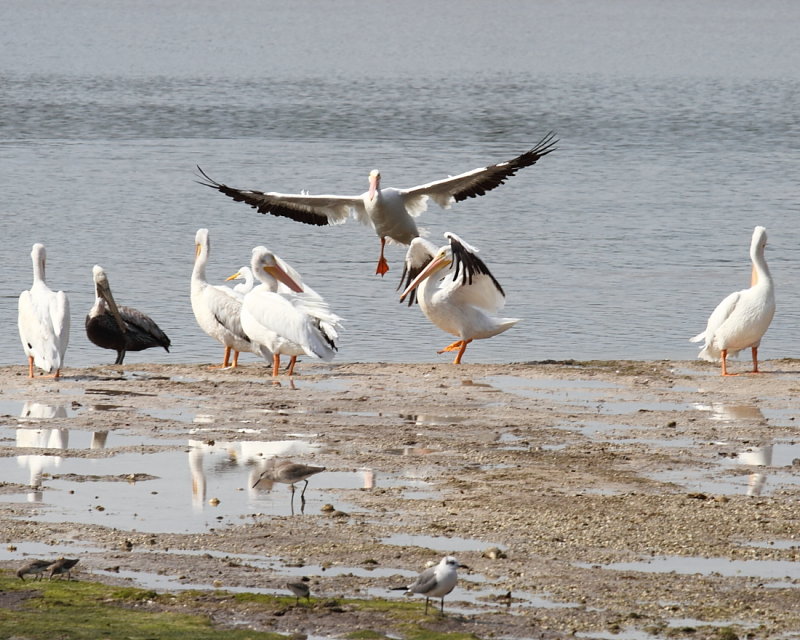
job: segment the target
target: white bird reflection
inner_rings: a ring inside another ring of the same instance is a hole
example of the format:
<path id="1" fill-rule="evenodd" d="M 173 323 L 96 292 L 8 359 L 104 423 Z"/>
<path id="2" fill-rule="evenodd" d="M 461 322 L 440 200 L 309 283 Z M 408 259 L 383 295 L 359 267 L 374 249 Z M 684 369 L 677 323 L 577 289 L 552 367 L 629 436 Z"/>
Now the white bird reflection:
<path id="1" fill-rule="evenodd" d="M 695 403 L 694 408 L 700 411 L 711 412 L 711 419 L 723 422 L 750 421 L 763 422 L 766 420 L 760 408 L 754 405 L 737 405 L 721 403 L 701 404 L 703 403 Z"/>
<path id="2" fill-rule="evenodd" d="M 39 428 L 21 427 L 16 430 L 16 447 L 21 448 L 67 450 L 69 446 L 69 428 Z M 45 470 L 59 467 L 63 460 L 63 456 L 36 454 L 16 455 L 18 466 L 29 469 L 29 485 L 32 489 L 27 495 L 29 502 L 41 502 L 43 498 L 42 481 Z M 24 404 L 20 414 L 20 422 L 36 422 L 55 419 L 68 418 L 67 406 L 63 404 L 56 405 L 29 401 Z M 93 432 L 90 448 L 105 449 L 108 431 Z"/>
<path id="3" fill-rule="evenodd" d="M 69 438 L 69 429 L 57 428 L 17 428 L 16 433 L 16 447 L 21 448 L 46 449 L 57 449 L 64 450 L 68 448 Z M 41 502 L 43 496 L 42 487 L 42 479 L 45 469 L 55 468 L 61 465 L 62 460 L 61 456 L 34 454 L 16 456 L 18 465 L 29 470 L 29 485 L 32 490 L 27 495 L 28 502 Z M 26 421 L 36 421 L 40 419 L 67 418 L 66 405 L 53 405 L 36 402 L 26 402 L 21 410 L 20 417 Z"/>
<path id="4" fill-rule="evenodd" d="M 739 463 L 750 466 L 767 467 L 772 466 L 773 454 L 773 444 L 770 443 L 755 447 L 749 447 L 745 451 L 738 453 L 737 459 Z M 766 484 L 767 475 L 760 471 L 754 471 L 749 474 L 747 496 L 760 496 Z"/>

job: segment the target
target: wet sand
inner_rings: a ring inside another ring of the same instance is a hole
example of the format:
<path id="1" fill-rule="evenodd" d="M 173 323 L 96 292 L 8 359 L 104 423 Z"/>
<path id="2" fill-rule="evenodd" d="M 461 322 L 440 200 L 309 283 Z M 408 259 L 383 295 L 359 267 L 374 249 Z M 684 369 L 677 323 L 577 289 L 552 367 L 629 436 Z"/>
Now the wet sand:
<path id="1" fill-rule="evenodd" d="M 0 367 L 4 467 L 12 468 L 18 455 L 55 454 L 53 449 L 19 448 L 13 434 L 17 428 L 67 428 L 72 432 L 109 432 L 109 447 L 59 450 L 62 457 L 112 457 L 143 450 L 113 437 L 120 432 L 185 452 L 189 440 L 238 442 L 306 438 L 322 446 L 292 459 L 328 469 L 309 480 L 306 511 L 291 513 L 226 516 L 226 503 L 208 505 L 215 495 L 197 494 L 208 512 L 220 514 L 217 526 L 190 533 L 161 532 L 156 523 L 138 522 L 135 531 L 94 524 L 42 520 L 43 505 L 19 498 L 32 490 L 24 481 L 0 484 L 0 515 L 6 548 L 0 566 L 17 569 L 39 542 L 63 556 L 82 549 L 76 578 L 123 584 L 153 584 L 155 576 L 173 584 L 284 593 L 287 580 L 308 576 L 313 598 L 398 598 L 391 588 L 409 583 L 424 564 L 452 551 L 469 568 L 445 603 L 445 616 L 431 615 L 424 622 L 431 629 L 472 633 L 479 637 L 621 637 L 718 637 L 721 627 L 730 627 L 741 637 L 774 638 L 800 632 L 800 518 L 800 450 L 796 417 L 800 416 L 800 361 L 780 360 L 763 362 L 764 375 L 721 378 L 717 368 L 700 362 L 579 362 L 495 365 L 301 364 L 292 384 L 273 385 L 260 364 L 220 372 L 201 365 L 128 365 L 65 370 L 63 380 L 27 379 L 24 367 Z M 219 626 L 246 623 L 254 628 L 331 637 L 365 628 L 403 635 L 386 612 L 312 606 L 292 608 L 279 617 L 261 611 L 213 612 Z M 67 417 L 20 420 L 16 407 L 26 402 L 68 407 Z M 41 480 L 43 504 L 62 504 L 70 499 L 49 489 L 58 470 L 49 467 Z M 111 475 L 105 478 L 58 478 L 59 482 L 148 483 L 152 479 Z M 326 485 L 325 474 L 359 474 L 363 485 L 344 488 Z M 255 463 L 241 472 L 242 492 L 259 466 Z M 289 502 L 289 487 L 276 484 L 273 498 Z M 748 369 L 745 360 L 732 365 L 737 372 Z M 186 501 L 191 501 L 187 464 Z M 198 598 L 197 610 L 212 606 Z M 98 506 L 87 497 L 86 510 Z"/>

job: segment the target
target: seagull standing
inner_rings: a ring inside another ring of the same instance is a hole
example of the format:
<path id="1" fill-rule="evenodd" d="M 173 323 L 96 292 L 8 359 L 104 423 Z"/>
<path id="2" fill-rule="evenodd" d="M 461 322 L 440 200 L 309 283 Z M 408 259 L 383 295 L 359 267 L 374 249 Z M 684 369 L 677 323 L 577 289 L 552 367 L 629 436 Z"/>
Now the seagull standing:
<path id="1" fill-rule="evenodd" d="M 444 597 L 453 590 L 457 582 L 457 568 L 466 566 L 461 564 L 452 556 L 445 556 L 438 564 L 423 571 L 412 584 L 407 587 L 407 594 L 420 594 L 426 597 L 425 615 L 428 612 L 429 598 L 441 598 L 441 612 L 443 613 Z"/>

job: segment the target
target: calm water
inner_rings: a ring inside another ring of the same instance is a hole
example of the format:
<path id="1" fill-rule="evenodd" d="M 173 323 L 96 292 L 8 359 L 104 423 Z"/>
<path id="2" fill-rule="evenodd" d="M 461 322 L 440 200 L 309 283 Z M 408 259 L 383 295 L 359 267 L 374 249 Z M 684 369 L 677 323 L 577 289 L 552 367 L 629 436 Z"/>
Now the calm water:
<path id="1" fill-rule="evenodd" d="M 502 336 L 470 346 L 466 362 L 495 362 L 563 358 L 694 358 L 697 348 L 686 340 L 704 328 L 707 316 L 721 298 L 749 282 L 748 242 L 756 223 L 769 228 L 768 260 L 776 280 L 779 311 L 761 347 L 764 358 L 800 357 L 800 205 L 800 50 L 795 44 L 800 5 L 788 0 L 724 3 L 609 1 L 600 2 L 413 0 L 390 3 L 234 0 L 224 6 L 205 0 L 158 0 L 108 4 L 100 0 L 6 0 L 0 54 L 0 268 L 0 364 L 24 362 L 16 327 L 17 297 L 31 282 L 30 246 L 40 240 L 48 247 L 48 283 L 71 296 L 72 327 L 68 366 L 113 362 L 113 354 L 91 346 L 83 331 L 83 318 L 93 301 L 92 264 L 105 266 L 118 302 L 147 311 L 173 339 L 173 354 L 153 350 L 128 356 L 128 362 L 211 361 L 221 357 L 221 347 L 197 328 L 189 303 L 195 229 L 208 226 L 213 241 L 208 278 L 218 283 L 248 261 L 251 247 L 264 243 L 293 264 L 348 322 L 339 357 L 346 361 L 450 361 L 434 352 L 452 340 L 414 310 L 398 304 L 396 291 L 404 249 L 389 247 L 390 273 L 382 280 L 373 274 L 379 246 L 373 233 L 356 223 L 322 229 L 259 214 L 193 182 L 196 163 L 229 185 L 280 191 L 355 194 L 365 191 L 368 170 L 380 167 L 386 185 L 407 187 L 513 157 L 553 129 L 560 138 L 559 150 L 484 197 L 442 211 L 434 204 L 420 219 L 434 240 L 450 229 L 477 246 L 508 293 L 506 313 L 524 320 Z"/>

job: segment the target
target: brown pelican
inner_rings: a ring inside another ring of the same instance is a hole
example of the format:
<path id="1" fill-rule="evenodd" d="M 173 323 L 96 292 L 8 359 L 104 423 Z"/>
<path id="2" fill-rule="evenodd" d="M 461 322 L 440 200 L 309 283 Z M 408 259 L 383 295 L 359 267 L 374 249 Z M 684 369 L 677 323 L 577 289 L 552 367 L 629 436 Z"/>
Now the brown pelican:
<path id="1" fill-rule="evenodd" d="M 217 190 L 238 202 L 245 202 L 261 213 L 287 217 L 296 221 L 314 225 L 332 225 L 344 223 L 350 214 L 360 222 L 373 228 L 381 243 L 381 253 L 375 273 L 383 275 L 390 269 L 383 255 L 387 240 L 406 245 L 419 235 L 414 218 L 427 209 L 427 201 L 430 197 L 442 208 L 448 208 L 455 202 L 482 195 L 504 183 L 520 169 L 533 165 L 542 157 L 553 151 L 557 142 L 553 133 L 549 133 L 530 150 L 510 160 L 407 189 L 380 188 L 381 173 L 377 170 L 370 171 L 368 192 L 356 196 L 290 194 L 233 188 L 212 179 L 198 166 L 202 179 L 199 183 Z"/>
<path id="2" fill-rule="evenodd" d="M 86 317 L 85 325 L 87 336 L 91 342 L 102 348 L 116 350 L 117 356 L 114 364 L 121 365 L 127 351 L 139 351 L 152 347 L 162 347 L 169 352 L 170 340 L 152 319 L 138 310 L 125 306 L 117 306 L 112 294 L 106 273 L 101 266 L 95 265 L 92 270 L 95 287 L 96 301 Z"/>
<path id="3" fill-rule="evenodd" d="M 32 248 L 31 256 L 33 265 L 33 283 L 30 289 L 22 292 L 19 297 L 18 308 L 18 328 L 24 351 L 28 359 L 29 377 L 34 378 L 34 365 L 48 373 L 52 373 L 53 378 L 59 378 L 69 340 L 70 319 L 69 304 L 66 294 L 62 291 L 54 292 L 46 284 L 45 277 L 46 250 L 42 243 L 35 243 Z"/>
<path id="4" fill-rule="evenodd" d="M 472 340 L 492 337 L 512 327 L 519 319 L 494 316 L 505 304 L 505 292 L 477 254 L 477 250 L 452 233 L 446 231 L 445 236 L 450 243 L 438 249 L 425 239 L 415 238 L 411 243 L 407 253 L 404 274 L 407 285 L 400 298 L 401 302 L 418 288 L 416 298 L 423 312 L 430 321 L 441 329 L 460 338 L 439 352 L 459 350 L 453 364 L 459 364 L 467 346 Z"/>

